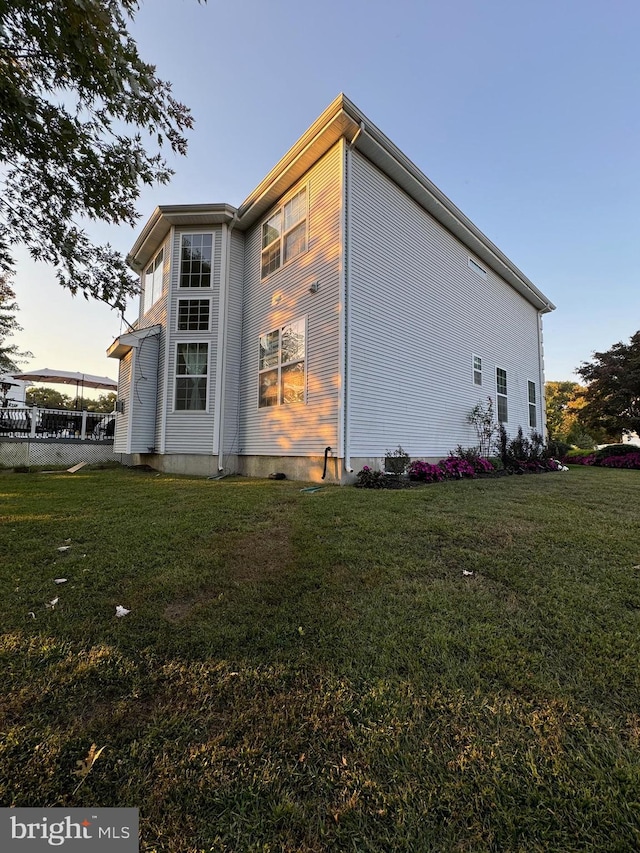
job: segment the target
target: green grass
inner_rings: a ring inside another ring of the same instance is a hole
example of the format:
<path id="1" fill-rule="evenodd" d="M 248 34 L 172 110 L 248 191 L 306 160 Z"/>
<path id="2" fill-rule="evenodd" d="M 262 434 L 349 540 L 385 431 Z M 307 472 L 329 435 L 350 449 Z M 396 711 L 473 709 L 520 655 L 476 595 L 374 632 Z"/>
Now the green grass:
<path id="1" fill-rule="evenodd" d="M 566 473 L 447 483 L 400 491 L 370 491 L 332 487 L 306 494 L 299 483 L 229 479 L 218 482 L 165 476 L 139 470 L 83 470 L 74 474 L 0 474 L 2 611 L 0 721 L 0 806 L 128 806 L 140 808 L 142 852 L 152 853 L 327 851 L 633 851 L 640 848 L 640 564 L 639 475 L 635 471 L 575 468 Z M 82 784 L 73 771 L 93 743 L 105 749 Z M 123 620 L 114 616 L 118 603 L 132 610 Z"/>

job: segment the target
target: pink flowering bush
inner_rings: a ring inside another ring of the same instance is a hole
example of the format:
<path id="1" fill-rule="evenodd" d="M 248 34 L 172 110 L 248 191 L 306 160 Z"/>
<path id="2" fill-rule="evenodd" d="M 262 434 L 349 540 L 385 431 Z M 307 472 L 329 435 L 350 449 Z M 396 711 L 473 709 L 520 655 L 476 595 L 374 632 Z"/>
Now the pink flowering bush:
<path id="1" fill-rule="evenodd" d="M 624 455 L 617 455 L 605 457 L 600 460 L 598 464 L 604 467 L 631 469 L 640 470 L 640 452 L 630 453 Z"/>
<path id="2" fill-rule="evenodd" d="M 454 456 L 450 456 L 445 459 L 441 460 L 438 464 L 445 474 L 448 479 L 460 479 L 464 477 L 468 477 L 472 478 L 476 476 L 476 471 L 473 464 L 462 458 Z"/>
<path id="3" fill-rule="evenodd" d="M 435 465 L 417 460 L 410 463 L 407 470 L 410 479 L 429 483 L 441 481 L 445 479 L 445 474 L 438 465 Z"/>

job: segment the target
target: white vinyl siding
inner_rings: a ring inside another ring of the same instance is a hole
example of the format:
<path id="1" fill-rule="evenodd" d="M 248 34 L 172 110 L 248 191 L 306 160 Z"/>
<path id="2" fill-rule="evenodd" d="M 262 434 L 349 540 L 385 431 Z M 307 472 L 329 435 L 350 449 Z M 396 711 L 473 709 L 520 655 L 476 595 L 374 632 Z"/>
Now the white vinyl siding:
<path id="1" fill-rule="evenodd" d="M 370 162 L 354 150 L 352 170 L 349 297 L 350 313 L 349 333 L 351 358 L 348 405 L 350 456 L 383 456 L 385 449 L 401 444 L 411 456 L 443 457 L 459 443 L 469 447 L 476 439 L 466 417 L 478 402 L 485 404 L 487 394 L 470 380 L 469 352 L 482 353 L 483 366 L 501 364 L 509 376 L 509 430 L 528 425 L 527 378 L 539 372 L 538 314 L 535 308 L 488 267 L 486 279 L 469 268 L 467 248 Z M 389 327 L 399 330 L 394 335 L 380 331 Z"/>
<path id="2" fill-rule="evenodd" d="M 305 185 L 308 196 L 308 247 L 302 262 L 292 262 L 267 279 L 261 280 L 261 228 L 263 220 L 246 232 L 244 308 L 238 452 L 245 454 L 289 456 L 312 455 L 321 457 L 326 446 L 337 447 L 337 418 L 340 381 L 339 350 L 339 284 L 341 257 L 340 234 L 341 211 L 342 145 L 340 141 L 317 162 L 293 191 Z M 258 336 L 303 316 L 307 318 L 306 335 L 306 405 L 283 405 L 261 408 L 257 405 L 257 379 L 259 371 Z M 311 292 L 311 284 L 318 282 L 317 292 Z"/>
<path id="3" fill-rule="evenodd" d="M 115 417 L 116 425 L 114 439 L 114 453 L 128 453 L 129 429 L 129 411 L 131 384 L 131 373 L 132 351 L 128 351 L 119 362 L 118 391 L 118 400 L 124 403 L 124 411 L 117 413 Z"/>

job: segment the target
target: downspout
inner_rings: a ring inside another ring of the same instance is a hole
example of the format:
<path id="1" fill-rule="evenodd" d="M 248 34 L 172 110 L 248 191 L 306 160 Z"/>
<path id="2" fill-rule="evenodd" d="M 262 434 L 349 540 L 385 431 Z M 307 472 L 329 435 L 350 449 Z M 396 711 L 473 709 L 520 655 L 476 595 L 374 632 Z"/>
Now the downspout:
<path id="1" fill-rule="evenodd" d="M 221 284 L 219 300 L 218 346 L 217 361 L 215 421 L 214 450 L 218 457 L 218 471 L 222 472 L 224 468 L 223 462 L 224 446 L 224 421 L 225 409 L 224 404 L 226 380 L 225 368 L 226 364 L 228 300 L 230 278 L 231 233 L 237 222 L 238 216 L 236 212 L 232 221 L 229 225 L 223 223 L 223 236 L 221 266 Z"/>
<path id="2" fill-rule="evenodd" d="M 353 473 L 350 455 L 350 408 L 349 397 L 351 386 L 351 344 L 349 304 L 351 221 L 351 188 L 352 150 L 359 136 L 366 127 L 362 120 L 358 129 L 353 137 L 346 147 L 345 170 L 344 235 L 344 268 L 342 286 L 344 337 L 344 356 L 343 360 L 344 370 L 343 405 L 343 428 L 344 432 L 343 445 L 344 469 L 346 473 Z"/>

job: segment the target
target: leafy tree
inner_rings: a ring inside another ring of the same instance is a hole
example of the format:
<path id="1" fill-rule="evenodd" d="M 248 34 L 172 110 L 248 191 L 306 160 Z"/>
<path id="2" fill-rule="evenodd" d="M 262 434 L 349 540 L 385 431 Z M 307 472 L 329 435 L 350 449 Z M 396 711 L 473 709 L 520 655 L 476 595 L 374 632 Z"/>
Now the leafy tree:
<path id="1" fill-rule="evenodd" d="M 170 84 L 156 77 L 155 67 L 143 61 L 127 27 L 135 19 L 140 0 L 0 0 L 0 271 L 12 268 L 11 245 L 24 244 L 33 258 L 54 265 L 59 283 L 73 292 L 95 297 L 121 309 L 138 287 L 122 256 L 109 245 L 94 245 L 83 229 L 82 220 L 101 220 L 110 224 L 134 224 L 138 215 L 134 206 L 143 184 L 166 183 L 172 174 L 162 153 L 168 147 L 173 153 L 186 154 L 185 131 L 193 125 L 188 109 L 172 97 Z"/>
<path id="2" fill-rule="evenodd" d="M 640 330 L 630 338 L 630 343 L 617 342 L 607 352 L 594 352 L 592 361 L 584 362 L 576 371 L 588 385 L 584 395 L 585 405 L 580 414 L 580 421 L 587 427 L 600 427 L 619 439 L 624 429 L 640 432 Z"/>
<path id="3" fill-rule="evenodd" d="M 114 411 L 115 405 L 117 398 L 117 394 L 113 392 L 107 392 L 109 393 L 99 395 L 98 400 L 90 399 L 84 401 L 84 407 L 87 411 L 99 413 L 110 413 Z"/>
<path id="4" fill-rule="evenodd" d="M 42 387 L 31 387 L 27 389 L 25 397 L 27 405 L 32 406 L 34 405 L 43 408 L 50 408 L 73 409 L 73 401 L 71 397 L 47 386 Z"/>
<path id="5" fill-rule="evenodd" d="M 15 299 L 15 294 L 10 284 L 9 273 L 0 274 L 0 373 L 14 373 L 18 371 L 17 362 L 31 354 L 27 352 L 20 352 L 15 344 L 6 343 L 13 333 L 21 330 L 15 315 L 18 309 Z"/>
<path id="6" fill-rule="evenodd" d="M 584 397 L 585 387 L 576 382 L 570 381 L 563 381 L 559 382 L 545 382 L 545 396 L 547 429 L 551 438 L 556 439 L 562 438 L 566 439 L 577 426 L 578 413 L 584 405 Z"/>

